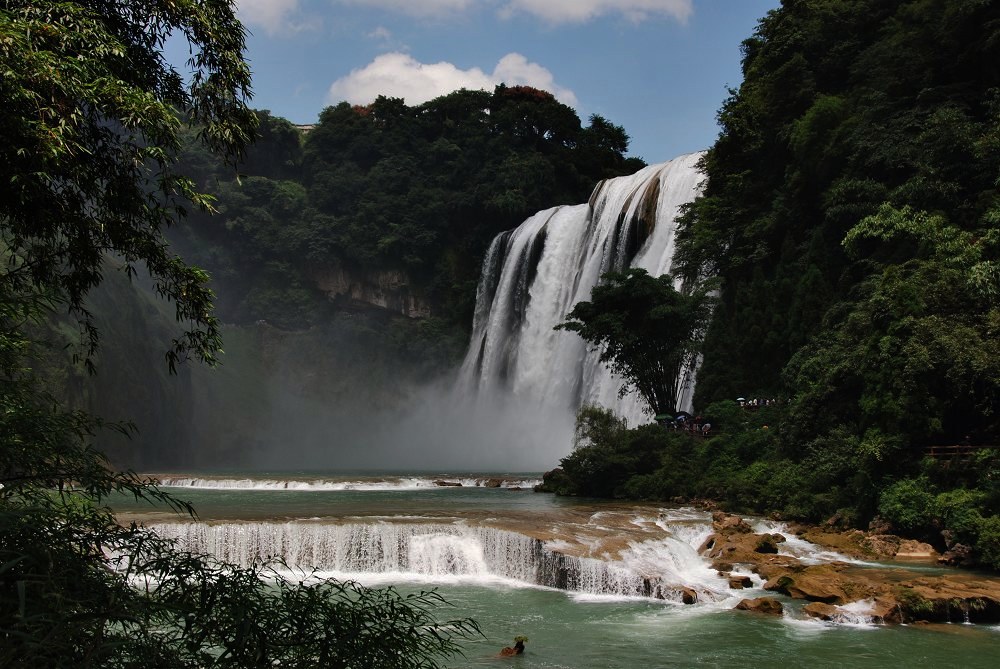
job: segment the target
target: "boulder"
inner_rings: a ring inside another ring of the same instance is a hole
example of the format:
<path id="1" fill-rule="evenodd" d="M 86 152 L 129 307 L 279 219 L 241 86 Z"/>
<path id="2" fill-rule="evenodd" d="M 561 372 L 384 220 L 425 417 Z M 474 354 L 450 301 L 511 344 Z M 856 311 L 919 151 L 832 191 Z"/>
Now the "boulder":
<path id="1" fill-rule="evenodd" d="M 869 523 L 869 531 L 871 534 L 882 535 L 890 534 L 892 530 L 892 526 L 890 522 L 879 516 L 875 516 Z"/>
<path id="2" fill-rule="evenodd" d="M 799 563 L 794 557 L 777 553 L 777 544 L 785 539 L 780 535 L 760 534 L 735 532 L 730 534 L 722 534 L 716 533 L 709 536 L 698 551 L 713 561 L 713 568 L 726 572 L 731 571 L 734 564 L 754 565 L 754 571 L 758 571 L 762 565 L 775 563 L 785 567 Z"/>
<path id="3" fill-rule="evenodd" d="M 970 567 L 976 564 L 972 548 L 960 543 L 954 543 L 950 548 L 938 558 L 938 563 L 943 564 L 956 566 Z"/>
<path id="4" fill-rule="evenodd" d="M 698 593 L 694 590 L 684 586 L 681 590 L 681 597 L 683 604 L 688 605 L 694 604 L 698 602 Z"/>
<path id="5" fill-rule="evenodd" d="M 759 534 L 754 551 L 758 553 L 775 554 L 779 553 L 778 544 L 786 541 L 785 537 L 780 534 Z"/>
<path id="6" fill-rule="evenodd" d="M 803 607 L 802 611 L 806 615 L 813 618 L 817 618 L 826 621 L 834 621 L 840 611 L 839 608 L 833 605 L 820 602 L 812 602 Z"/>
<path id="7" fill-rule="evenodd" d="M 870 534 L 861 540 L 862 547 L 871 554 L 877 557 L 888 558 L 894 558 L 900 548 L 901 540 L 898 536 L 887 534 Z"/>
<path id="8" fill-rule="evenodd" d="M 893 598 L 888 596 L 883 596 L 874 598 L 874 605 L 872 609 L 872 615 L 876 621 L 887 624 L 892 623 L 902 623 L 901 611 L 897 601 Z"/>
<path id="9" fill-rule="evenodd" d="M 761 597 L 754 599 L 742 599 L 734 609 L 748 611 L 770 615 L 783 615 L 783 607 L 780 601 L 771 597 Z"/>
<path id="10" fill-rule="evenodd" d="M 847 602 L 852 600 L 846 594 L 843 586 L 846 581 L 850 580 L 841 575 L 836 563 L 829 565 L 819 565 L 807 567 L 798 572 L 788 571 L 772 576 L 764 585 L 765 590 L 780 592 L 796 599 L 803 599 L 814 602 L 821 602 L 829 604 L 838 604 Z M 856 589 L 852 582 L 852 592 Z"/>
<path id="11" fill-rule="evenodd" d="M 900 542 L 895 558 L 903 560 L 909 559 L 914 560 L 929 560 L 938 558 L 938 553 L 930 544 L 914 540 L 905 539 Z"/>
<path id="12" fill-rule="evenodd" d="M 460 487 L 463 485 L 459 482 L 448 481 L 442 480 L 435 480 L 434 483 L 436 486 L 443 487 Z"/>
<path id="13" fill-rule="evenodd" d="M 753 587 L 752 579 L 748 576 L 742 575 L 734 575 L 730 574 L 728 578 L 729 589 L 741 589 Z"/>
<path id="14" fill-rule="evenodd" d="M 712 524 L 713 529 L 716 533 L 726 535 L 736 533 L 752 533 L 752 528 L 745 520 L 738 516 L 719 511 L 715 511 L 712 516 L 713 521 Z"/>
<path id="15" fill-rule="evenodd" d="M 484 487 L 491 488 L 500 488 L 503 483 L 503 479 L 496 478 L 492 478 L 486 480 L 483 484 Z"/>

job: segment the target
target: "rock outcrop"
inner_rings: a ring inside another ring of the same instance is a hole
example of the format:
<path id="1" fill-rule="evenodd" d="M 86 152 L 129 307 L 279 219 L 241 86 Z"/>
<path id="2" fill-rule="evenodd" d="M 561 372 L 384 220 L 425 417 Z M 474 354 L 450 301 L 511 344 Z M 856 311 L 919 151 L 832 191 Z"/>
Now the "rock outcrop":
<path id="1" fill-rule="evenodd" d="M 777 615 L 779 616 L 783 614 L 783 605 L 777 599 L 770 597 L 761 597 L 753 599 L 743 599 L 736 605 L 735 609 L 770 615 Z"/>
<path id="2" fill-rule="evenodd" d="M 373 307 L 383 309 L 413 318 L 424 318 L 431 315 L 430 304 L 414 291 L 411 280 L 406 273 L 398 270 L 365 270 L 355 271 L 342 264 L 336 263 L 315 271 L 313 277 L 317 287 L 332 299 L 359 307 Z"/>
<path id="3" fill-rule="evenodd" d="M 755 534 L 741 518 L 716 512 L 713 516 L 713 534 L 702 544 L 701 552 L 713 560 L 713 567 L 730 579 L 730 587 L 745 587 L 745 581 L 735 582 L 730 572 L 736 564 L 744 565 L 765 579 L 764 589 L 809 603 L 803 609 L 806 615 L 826 620 L 842 621 L 863 618 L 879 623 L 966 621 L 988 623 L 1000 622 L 1000 582 L 966 573 L 943 576 L 929 575 L 902 568 L 879 567 L 839 562 L 808 565 L 794 557 L 777 552 L 785 537 L 774 534 Z M 930 560 L 936 555 L 929 545 L 884 534 L 869 535 L 859 531 L 840 533 L 821 528 L 802 528 L 797 533 L 809 540 L 845 553 L 861 556 L 895 557 Z M 752 600 L 743 600 L 737 608 L 759 610 Z M 951 547 L 960 556 L 961 545 Z"/>
<path id="4" fill-rule="evenodd" d="M 741 589 L 753 587 L 753 581 L 749 576 L 743 575 L 737 575 L 729 574 L 727 577 L 730 589 Z"/>

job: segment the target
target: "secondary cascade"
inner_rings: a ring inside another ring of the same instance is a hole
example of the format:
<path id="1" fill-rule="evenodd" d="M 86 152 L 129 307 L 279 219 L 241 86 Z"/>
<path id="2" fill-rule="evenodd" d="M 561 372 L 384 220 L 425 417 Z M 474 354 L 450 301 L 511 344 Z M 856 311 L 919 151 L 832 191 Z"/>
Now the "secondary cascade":
<path id="1" fill-rule="evenodd" d="M 472 339 L 460 373 L 460 384 L 481 394 L 510 393 L 517 397 L 575 411 L 582 404 L 597 404 L 614 410 L 634 425 L 649 420 L 636 393 L 618 398 L 622 380 L 611 373 L 575 333 L 553 330 L 577 302 L 589 300 L 592 289 L 602 274 L 631 267 L 643 268 L 652 275 L 669 274 L 673 257 L 677 217 L 681 207 L 699 195 L 702 176 L 696 167 L 702 153 L 687 154 L 662 164 L 649 166 L 630 176 L 601 181 L 586 204 L 556 207 L 535 214 L 515 229 L 496 236 L 485 258 L 478 289 Z M 678 381 L 679 410 L 690 410 L 695 370 L 683 370 Z"/>

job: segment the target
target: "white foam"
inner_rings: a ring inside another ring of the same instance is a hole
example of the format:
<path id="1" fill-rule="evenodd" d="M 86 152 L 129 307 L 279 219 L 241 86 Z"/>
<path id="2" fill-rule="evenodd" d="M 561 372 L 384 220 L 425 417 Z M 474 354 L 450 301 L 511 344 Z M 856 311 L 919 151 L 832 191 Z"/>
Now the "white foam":
<path id="1" fill-rule="evenodd" d="M 764 534 L 780 534 L 786 541 L 778 544 L 779 554 L 792 556 L 809 565 L 825 563 L 837 561 L 863 565 L 872 564 L 819 546 L 803 539 L 794 534 L 785 523 L 778 523 L 766 520 L 758 520 L 752 523 L 753 532 Z"/>
<path id="2" fill-rule="evenodd" d="M 531 488 L 541 483 L 541 479 L 495 478 L 419 477 L 407 477 L 373 480 L 282 479 L 205 477 L 159 476 L 160 486 L 174 488 L 190 488 L 220 490 L 291 491 L 305 492 L 314 491 L 349 491 L 360 492 L 383 491 L 411 491 L 462 488 Z M 498 480 L 500 485 L 490 484 Z M 450 484 L 441 486 L 438 482 Z"/>

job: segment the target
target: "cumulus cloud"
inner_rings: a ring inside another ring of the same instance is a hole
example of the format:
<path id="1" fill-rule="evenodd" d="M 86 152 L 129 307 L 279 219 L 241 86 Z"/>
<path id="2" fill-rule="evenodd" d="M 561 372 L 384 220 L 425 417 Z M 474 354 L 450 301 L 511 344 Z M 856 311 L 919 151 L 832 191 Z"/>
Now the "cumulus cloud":
<path id="1" fill-rule="evenodd" d="M 462 88 L 491 90 L 499 83 L 531 86 L 549 91 L 560 101 L 571 106 L 576 106 L 577 98 L 571 90 L 557 85 L 551 72 L 539 64 L 530 62 L 521 54 L 511 53 L 503 57 L 490 75 L 479 68 L 463 70 L 448 62 L 425 64 L 404 53 L 395 52 L 380 55 L 365 67 L 351 71 L 348 75 L 337 80 L 331 85 L 327 99 L 330 104 L 345 100 L 353 104 L 369 104 L 379 95 L 404 98 L 409 105 L 419 104 Z"/>
<path id="2" fill-rule="evenodd" d="M 475 0 L 334 0 L 340 4 L 369 7 L 426 18 L 447 16 L 461 13 L 475 5 Z"/>
<path id="3" fill-rule="evenodd" d="M 642 21 L 657 15 L 668 16 L 682 23 L 686 22 L 693 12 L 693 0 L 507 0 L 500 11 L 502 17 L 509 17 L 518 13 L 526 13 L 540 18 L 550 23 L 582 23 L 604 15 L 619 14 L 634 22 Z"/>
<path id="4" fill-rule="evenodd" d="M 317 19 L 305 19 L 301 14 L 298 0 L 237 0 L 238 15 L 243 22 L 252 28 L 262 28 L 268 35 L 293 34 L 318 27 L 319 23 Z"/>

